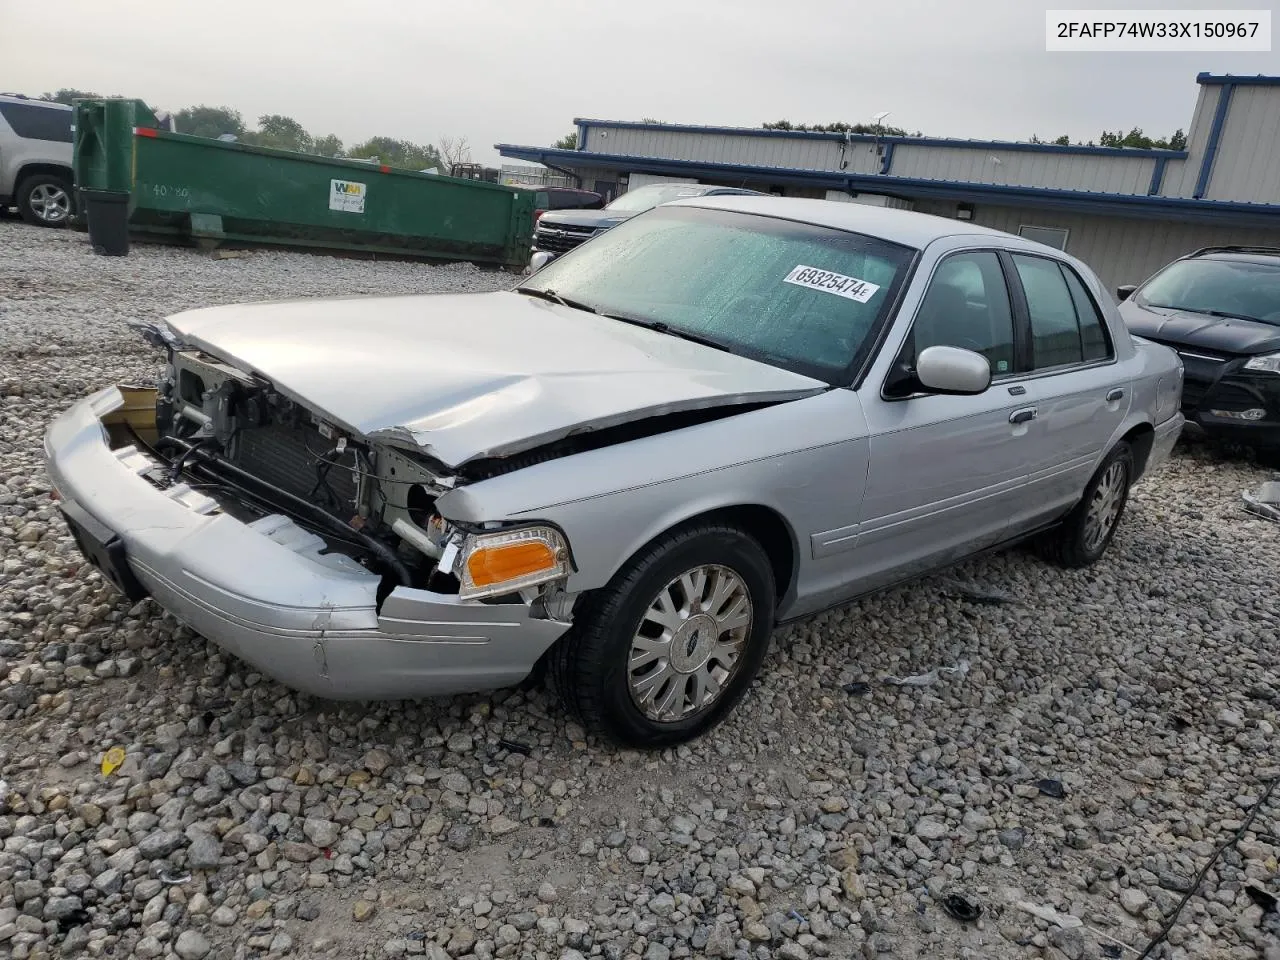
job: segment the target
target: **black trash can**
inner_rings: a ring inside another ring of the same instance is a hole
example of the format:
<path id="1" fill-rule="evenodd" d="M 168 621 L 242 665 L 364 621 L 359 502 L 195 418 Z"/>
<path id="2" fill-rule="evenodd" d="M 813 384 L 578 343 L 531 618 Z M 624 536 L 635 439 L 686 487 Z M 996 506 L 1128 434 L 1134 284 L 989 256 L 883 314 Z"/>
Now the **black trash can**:
<path id="1" fill-rule="evenodd" d="M 81 193 L 82 209 L 87 220 L 89 239 L 95 253 L 107 256 L 126 256 L 129 252 L 128 216 L 130 195 L 122 192 L 82 189 Z"/>

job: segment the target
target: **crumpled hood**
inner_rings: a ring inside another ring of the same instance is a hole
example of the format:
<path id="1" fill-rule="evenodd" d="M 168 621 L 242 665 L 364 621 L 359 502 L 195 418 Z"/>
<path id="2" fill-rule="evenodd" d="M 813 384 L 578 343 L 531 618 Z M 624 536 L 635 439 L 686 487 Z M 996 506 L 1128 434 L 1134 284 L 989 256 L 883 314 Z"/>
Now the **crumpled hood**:
<path id="1" fill-rule="evenodd" d="M 797 399 L 827 389 L 821 381 L 680 339 L 513 292 L 304 300 L 199 309 L 174 315 L 167 322 L 183 341 L 270 381 L 276 389 L 354 434 L 419 449 L 452 468 L 479 457 L 511 455 L 580 431 L 593 430 L 667 413 L 750 402 Z"/>
<path id="2" fill-rule="evenodd" d="M 1120 312 L 1129 330 L 1134 334 L 1150 339 L 1187 347 L 1247 355 L 1280 350 L 1280 326 L 1262 322 L 1210 316 L 1192 312 L 1145 307 L 1126 301 L 1120 304 Z"/>

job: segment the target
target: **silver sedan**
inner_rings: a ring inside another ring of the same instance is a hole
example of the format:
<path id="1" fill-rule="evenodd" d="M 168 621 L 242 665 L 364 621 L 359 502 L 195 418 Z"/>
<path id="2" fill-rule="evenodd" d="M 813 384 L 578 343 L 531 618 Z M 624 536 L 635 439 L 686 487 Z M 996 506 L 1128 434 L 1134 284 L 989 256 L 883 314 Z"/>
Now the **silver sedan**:
<path id="1" fill-rule="evenodd" d="M 966 223 L 853 204 L 757 197 L 702 197 L 659 207 L 619 225 L 500 293 L 283 302 L 188 311 L 142 331 L 166 356 L 157 388 L 108 387 L 68 410 L 47 432 L 47 462 L 69 525 L 86 555 L 131 598 L 150 597 L 214 642 L 292 687 L 327 698 L 408 698 L 508 686 L 545 663 L 566 700 L 595 729 L 625 743 L 658 746 L 705 732 L 735 706 L 760 669 L 773 627 L 934 570 L 976 553 L 1034 535 L 1059 563 L 1081 567 L 1102 558 L 1122 518 L 1130 485 L 1166 459 L 1180 431 L 1181 363 L 1171 350 L 1131 338 L 1092 271 L 1063 252 Z"/>

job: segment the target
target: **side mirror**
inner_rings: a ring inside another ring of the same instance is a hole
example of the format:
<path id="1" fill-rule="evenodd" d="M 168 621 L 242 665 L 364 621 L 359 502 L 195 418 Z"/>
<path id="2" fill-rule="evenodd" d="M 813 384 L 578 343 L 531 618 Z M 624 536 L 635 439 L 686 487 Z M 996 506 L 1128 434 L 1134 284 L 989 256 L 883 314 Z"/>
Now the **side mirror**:
<path id="1" fill-rule="evenodd" d="M 1121 285 L 1116 288 L 1116 293 L 1118 300 L 1123 301 L 1130 297 L 1134 293 L 1137 288 L 1137 284 L 1124 284 L 1126 285 Z"/>
<path id="2" fill-rule="evenodd" d="M 916 378 L 924 388 L 934 393 L 957 395 L 974 395 L 983 393 L 989 388 L 991 380 L 990 364 L 984 356 L 973 351 L 950 346 L 931 346 L 922 351 L 916 360 Z"/>
<path id="3" fill-rule="evenodd" d="M 532 256 L 529 265 L 529 274 L 535 273 L 556 257 L 556 254 L 548 251 L 536 251 Z"/>

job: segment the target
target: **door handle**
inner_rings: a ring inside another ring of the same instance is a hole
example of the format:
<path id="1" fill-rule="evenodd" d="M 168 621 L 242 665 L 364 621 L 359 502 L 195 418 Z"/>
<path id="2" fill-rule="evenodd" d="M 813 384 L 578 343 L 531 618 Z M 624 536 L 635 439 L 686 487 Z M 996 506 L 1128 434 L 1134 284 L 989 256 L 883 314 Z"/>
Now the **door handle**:
<path id="1" fill-rule="evenodd" d="M 1038 410 L 1034 407 L 1027 407 L 1013 412 L 1009 417 L 1010 424 L 1023 424 L 1036 419 L 1038 415 Z"/>
<path id="2" fill-rule="evenodd" d="M 1106 396 L 1107 402 L 1114 402 L 1123 398 L 1124 394 L 1124 388 L 1113 388 Z"/>

